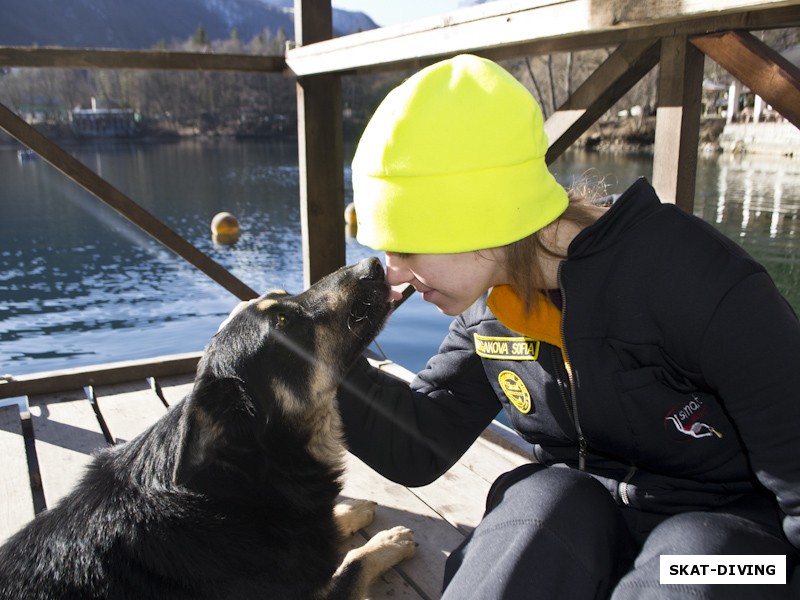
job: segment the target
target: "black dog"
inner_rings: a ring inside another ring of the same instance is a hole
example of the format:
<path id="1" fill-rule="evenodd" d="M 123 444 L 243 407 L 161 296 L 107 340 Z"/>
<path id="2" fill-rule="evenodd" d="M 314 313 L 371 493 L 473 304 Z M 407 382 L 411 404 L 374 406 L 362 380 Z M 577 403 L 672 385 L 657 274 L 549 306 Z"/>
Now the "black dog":
<path id="1" fill-rule="evenodd" d="M 342 377 L 378 332 L 390 310 L 389 290 L 379 261 L 370 259 L 326 277 L 301 295 L 272 292 L 247 305 L 217 333 L 202 356 L 192 392 L 147 431 L 130 442 L 97 454 L 80 484 L 54 508 L 38 516 L 0 548 L 0 598 L 17 600 L 172 599 L 353 599 L 362 597 L 371 579 L 415 552 L 412 533 L 401 527 L 379 534 L 341 561 L 341 536 L 369 523 L 374 513 L 374 503 L 361 503 L 345 513 L 345 522 L 333 515 L 345 458 L 335 394 Z"/>

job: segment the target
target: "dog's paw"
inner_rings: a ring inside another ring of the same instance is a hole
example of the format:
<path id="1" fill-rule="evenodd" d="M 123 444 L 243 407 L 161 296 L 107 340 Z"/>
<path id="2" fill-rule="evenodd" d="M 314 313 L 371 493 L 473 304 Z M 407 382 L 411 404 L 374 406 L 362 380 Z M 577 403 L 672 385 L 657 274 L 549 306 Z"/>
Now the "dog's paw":
<path id="1" fill-rule="evenodd" d="M 356 499 L 345 499 L 334 507 L 334 517 L 338 527 L 343 536 L 347 537 L 369 525 L 374 520 L 377 504 L 372 501 Z"/>
<path id="2" fill-rule="evenodd" d="M 415 541 L 413 532 L 408 528 L 401 526 L 397 526 L 391 529 L 379 532 L 368 541 L 363 548 L 367 558 L 377 570 L 382 571 L 387 570 L 402 561 L 413 557 L 416 552 L 417 545 Z"/>
<path id="3" fill-rule="evenodd" d="M 416 544 L 412 530 L 402 526 L 397 526 L 392 529 L 382 531 L 374 536 L 365 544 L 348 552 L 343 563 L 337 572 L 337 577 L 348 571 L 354 563 L 358 563 L 356 588 L 360 591 L 352 597 L 364 597 L 368 586 L 384 573 L 402 561 L 412 557 L 416 551 Z"/>

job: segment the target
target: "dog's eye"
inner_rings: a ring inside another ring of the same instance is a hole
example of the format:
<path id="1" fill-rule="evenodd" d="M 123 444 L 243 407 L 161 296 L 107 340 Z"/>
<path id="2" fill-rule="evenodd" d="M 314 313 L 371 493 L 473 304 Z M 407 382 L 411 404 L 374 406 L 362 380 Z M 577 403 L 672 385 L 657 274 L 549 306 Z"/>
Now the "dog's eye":
<path id="1" fill-rule="evenodd" d="M 278 313 L 274 319 L 274 325 L 276 329 L 280 329 L 284 327 L 288 323 L 288 319 L 286 315 L 282 313 Z"/>

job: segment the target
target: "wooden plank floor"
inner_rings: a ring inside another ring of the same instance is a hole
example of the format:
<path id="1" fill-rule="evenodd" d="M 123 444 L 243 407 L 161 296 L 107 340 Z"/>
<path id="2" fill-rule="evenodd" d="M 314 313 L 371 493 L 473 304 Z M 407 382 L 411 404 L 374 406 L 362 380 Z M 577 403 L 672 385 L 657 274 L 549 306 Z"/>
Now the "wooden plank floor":
<path id="1" fill-rule="evenodd" d="M 0 473 L 0 543 L 41 511 L 54 505 L 75 483 L 96 449 L 132 439 L 184 397 L 191 387 L 191 375 L 144 379 L 131 382 L 28 397 L 29 411 L 21 413 L 17 406 L 0 407 L 0 454 L 3 458 Z M 439 599 L 445 560 L 449 553 L 476 525 L 482 516 L 484 499 L 492 481 L 500 474 L 528 461 L 529 453 L 498 425 L 492 425 L 451 470 L 433 484 L 415 489 L 405 488 L 384 478 L 349 454 L 343 496 L 374 500 L 379 504 L 374 523 L 349 540 L 350 547 L 359 546 L 380 530 L 402 524 L 414 530 L 418 545 L 416 556 L 385 575 L 372 590 L 372 599 Z"/>

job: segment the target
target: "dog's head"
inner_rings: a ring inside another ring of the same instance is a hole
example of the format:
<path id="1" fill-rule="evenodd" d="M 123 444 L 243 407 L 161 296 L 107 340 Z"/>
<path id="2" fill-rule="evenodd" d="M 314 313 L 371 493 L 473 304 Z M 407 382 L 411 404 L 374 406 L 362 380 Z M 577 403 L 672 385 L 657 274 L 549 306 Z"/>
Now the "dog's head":
<path id="1" fill-rule="evenodd" d="M 187 398 L 182 423 L 182 441 L 174 472 L 175 483 L 187 485 L 212 477 L 237 473 L 251 477 L 245 470 L 270 460 L 270 448 L 277 447 L 284 453 L 292 453 L 297 445 L 316 459 L 336 464 L 342 452 L 339 416 L 335 401 L 336 390 L 349 368 L 379 332 L 389 312 L 389 288 L 379 261 L 373 258 L 342 269 L 324 278 L 301 294 L 291 295 L 282 291 L 270 292 L 250 303 L 227 322 L 212 340 L 200 361 L 193 391 Z"/>

